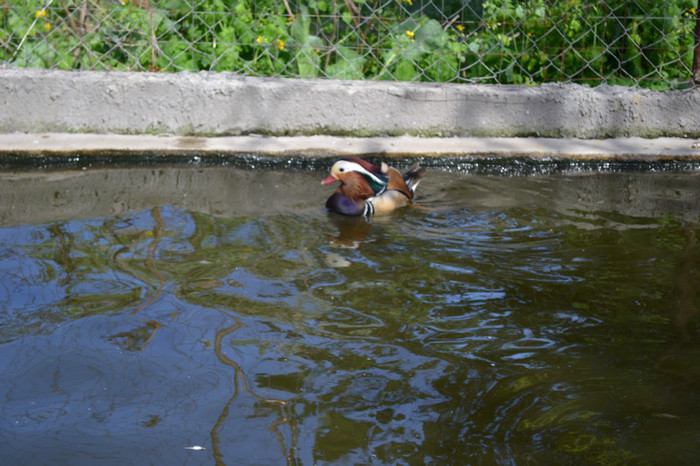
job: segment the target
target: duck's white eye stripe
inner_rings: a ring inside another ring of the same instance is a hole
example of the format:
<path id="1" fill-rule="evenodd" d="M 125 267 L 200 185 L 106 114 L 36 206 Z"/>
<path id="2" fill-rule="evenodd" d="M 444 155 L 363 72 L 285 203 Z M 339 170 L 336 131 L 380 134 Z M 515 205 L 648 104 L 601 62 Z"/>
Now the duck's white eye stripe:
<path id="1" fill-rule="evenodd" d="M 338 168 L 338 172 L 343 172 L 346 167 L 349 170 L 361 173 L 370 177 L 377 183 L 383 185 L 387 183 L 379 178 L 374 174 L 368 171 L 363 167 L 361 165 L 354 162 L 342 161 L 344 162 L 337 162 L 340 164 Z"/>

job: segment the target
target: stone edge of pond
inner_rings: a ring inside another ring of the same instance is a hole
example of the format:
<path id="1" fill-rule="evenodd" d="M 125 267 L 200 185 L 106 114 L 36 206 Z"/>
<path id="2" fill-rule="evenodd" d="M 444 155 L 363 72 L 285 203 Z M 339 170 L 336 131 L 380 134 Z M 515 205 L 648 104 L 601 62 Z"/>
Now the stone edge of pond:
<path id="1" fill-rule="evenodd" d="M 54 157 L 59 160 L 76 155 L 139 159 L 146 156 L 153 158 L 168 156 L 238 156 L 255 155 L 277 157 L 299 157 L 312 159 L 348 156 L 382 156 L 394 158 L 420 158 L 463 157 L 475 159 L 524 158 L 536 161 L 559 160 L 604 160 L 650 162 L 668 160 L 700 160 L 700 140 L 680 138 L 666 138 L 646 139 L 637 137 L 605 139 L 505 138 L 423 138 L 411 136 L 361 138 L 328 136 L 290 136 L 270 137 L 253 135 L 209 138 L 181 136 L 46 133 L 42 134 L 12 133 L 0 135 L 0 158 Z"/>

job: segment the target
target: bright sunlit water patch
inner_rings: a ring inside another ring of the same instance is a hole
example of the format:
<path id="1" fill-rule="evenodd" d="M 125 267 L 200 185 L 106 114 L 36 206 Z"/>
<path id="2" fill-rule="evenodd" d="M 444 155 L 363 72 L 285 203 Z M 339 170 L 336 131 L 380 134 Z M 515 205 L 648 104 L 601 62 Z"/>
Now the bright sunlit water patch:
<path id="1" fill-rule="evenodd" d="M 326 174 L 318 171 L 159 167 L 0 174 L 0 359 L 4 368 L 0 389 L 0 453 L 9 463 L 192 464 L 692 464 L 700 455 L 700 376 L 696 288 L 699 284 L 697 232 L 700 192 L 697 173 L 560 174 L 510 177 L 467 175 L 430 170 L 419 188 L 417 206 L 368 223 L 329 216 L 322 207 L 331 190 L 319 184 Z"/>

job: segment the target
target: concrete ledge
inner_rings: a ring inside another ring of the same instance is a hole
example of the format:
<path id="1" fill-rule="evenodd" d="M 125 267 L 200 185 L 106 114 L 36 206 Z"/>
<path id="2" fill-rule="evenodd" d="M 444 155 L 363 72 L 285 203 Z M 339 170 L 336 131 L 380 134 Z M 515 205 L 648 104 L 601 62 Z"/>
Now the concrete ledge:
<path id="1" fill-rule="evenodd" d="M 209 138 L 173 136 L 74 134 L 36 134 L 14 133 L 0 135 L 0 155 L 43 155 L 108 154 L 112 155 L 145 154 L 185 154 L 234 155 L 249 154 L 283 156 L 319 156 L 382 155 L 390 157 L 411 156 L 477 156 L 500 157 L 529 157 L 537 159 L 606 159 L 648 161 L 675 159 L 700 159 L 700 142 L 682 138 L 619 138 L 599 140 L 530 138 L 422 138 L 409 136 L 360 138 L 324 136 L 274 137 L 250 136 Z"/>
<path id="2" fill-rule="evenodd" d="M 663 92 L 614 86 L 587 87 L 570 84 L 552 84 L 535 87 L 486 85 L 467 85 L 362 81 L 308 80 L 241 77 L 231 73 L 180 73 L 76 72 L 30 69 L 0 69 L 0 133 L 33 132 L 144 134 L 171 134 L 185 136 L 232 136 L 256 133 L 275 136 L 327 134 L 358 137 L 413 135 L 428 137 L 561 137 L 589 139 L 619 137 L 700 137 L 700 89 Z"/>

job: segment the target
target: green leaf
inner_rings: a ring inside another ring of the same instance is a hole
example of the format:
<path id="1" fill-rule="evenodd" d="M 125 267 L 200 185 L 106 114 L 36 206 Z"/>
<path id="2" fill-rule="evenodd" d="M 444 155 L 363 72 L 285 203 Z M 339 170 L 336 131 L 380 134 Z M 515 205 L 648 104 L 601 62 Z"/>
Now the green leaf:
<path id="1" fill-rule="evenodd" d="M 416 76 L 416 69 L 414 63 L 409 60 L 403 59 L 399 61 L 396 74 L 396 78 L 401 81 L 408 81 L 413 80 Z"/>
<path id="2" fill-rule="evenodd" d="M 297 64 L 299 76 L 307 77 L 314 77 L 318 76 L 320 59 L 313 48 L 309 46 L 303 46 L 301 49 L 295 59 Z"/>
<path id="3" fill-rule="evenodd" d="M 337 79 L 344 79 L 348 80 L 353 79 L 363 79 L 363 74 L 362 69 L 366 60 L 353 50 L 346 47 L 339 47 L 337 50 L 337 56 L 336 63 L 329 65 L 326 69 L 326 74 L 330 77 Z"/>
<path id="4" fill-rule="evenodd" d="M 472 53 L 477 54 L 481 51 L 483 40 L 484 39 L 478 38 L 474 39 L 476 40 L 471 41 L 467 44 L 468 50 Z"/>
<path id="5" fill-rule="evenodd" d="M 310 33 L 310 19 L 307 13 L 307 9 L 303 8 L 301 13 L 296 17 L 291 26 L 290 31 L 291 36 L 294 40 L 300 44 L 305 44 L 309 41 Z"/>
<path id="6" fill-rule="evenodd" d="M 421 44 L 425 50 L 438 49 L 443 48 L 447 41 L 448 36 L 446 31 L 443 30 L 439 22 L 430 18 L 419 26 L 415 34 L 415 41 Z"/>

